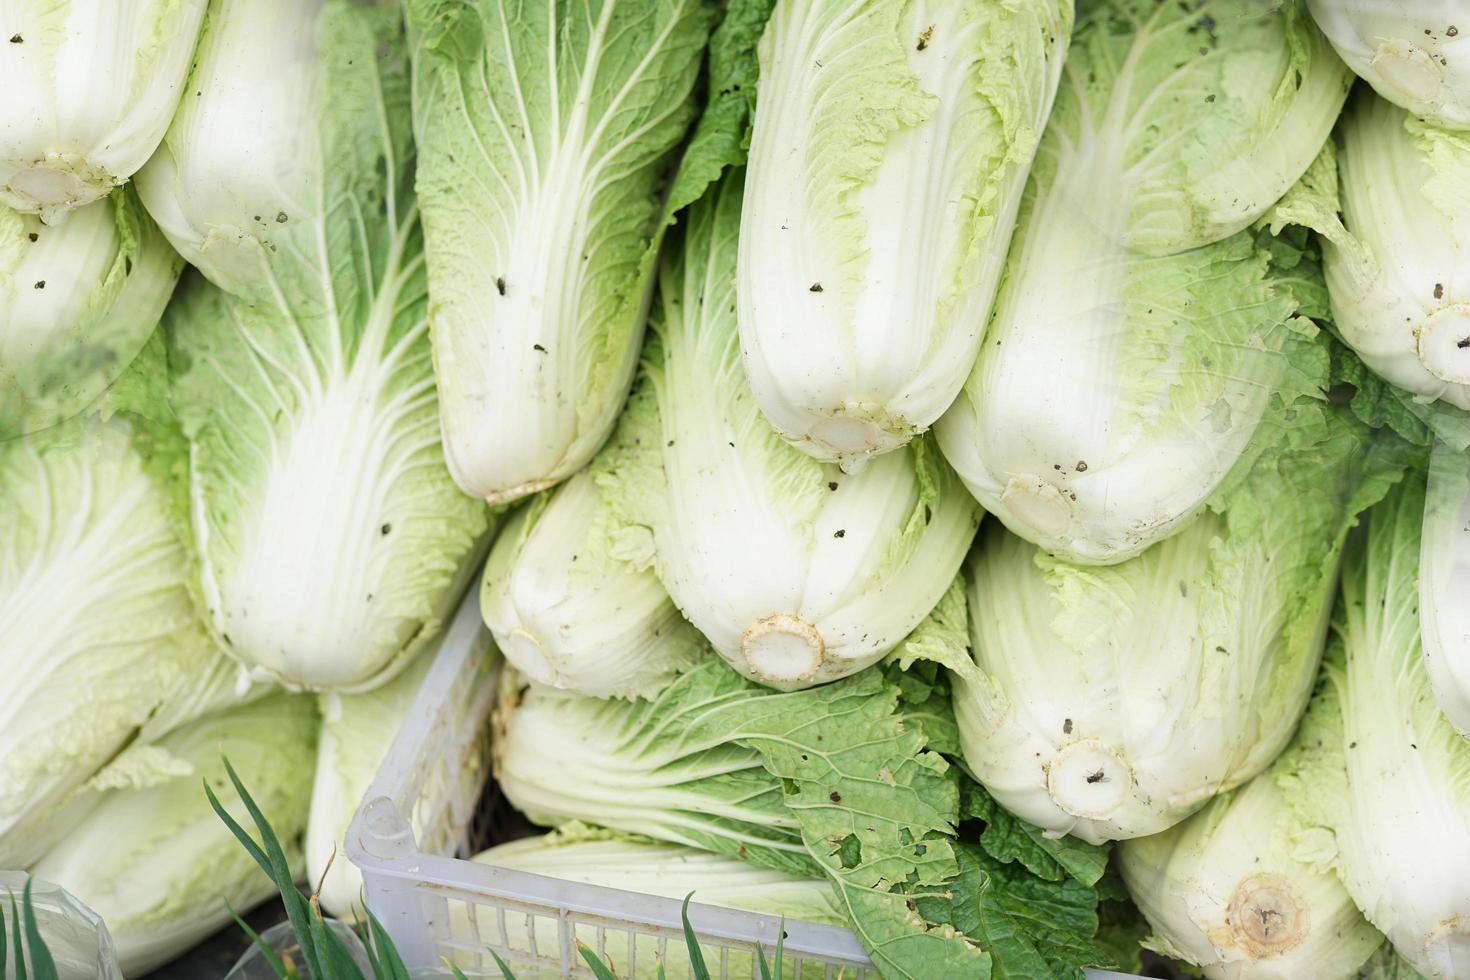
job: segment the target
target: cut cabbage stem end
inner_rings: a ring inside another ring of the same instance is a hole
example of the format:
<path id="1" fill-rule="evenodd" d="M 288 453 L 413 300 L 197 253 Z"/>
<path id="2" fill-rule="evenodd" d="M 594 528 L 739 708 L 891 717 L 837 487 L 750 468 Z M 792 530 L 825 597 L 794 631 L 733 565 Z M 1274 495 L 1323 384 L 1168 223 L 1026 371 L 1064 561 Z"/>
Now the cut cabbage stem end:
<path id="1" fill-rule="evenodd" d="M 820 634 L 812 625 L 795 615 L 776 614 L 762 619 L 746 631 L 741 640 L 742 653 L 756 678 L 765 681 L 782 683 L 802 681 L 812 678 L 824 660 L 825 646 Z"/>
<path id="2" fill-rule="evenodd" d="M 1451 383 L 1464 384 L 1470 383 L 1470 304 L 1456 302 L 1433 313 L 1418 330 L 1418 355 L 1425 368 L 1438 378 Z"/>
<path id="3" fill-rule="evenodd" d="M 556 686 L 558 672 L 535 635 L 522 627 L 516 627 L 505 639 L 502 651 L 507 659 L 523 674 L 535 682 L 543 685 Z"/>
<path id="4" fill-rule="evenodd" d="M 1410 41 L 1395 38 L 1379 44 L 1373 54 L 1372 63 L 1384 85 L 1412 102 L 1424 102 L 1438 99 L 1444 86 L 1444 74 L 1440 61 L 1428 51 Z"/>
<path id="5" fill-rule="evenodd" d="M 514 486 L 507 489 L 486 494 L 484 498 L 488 505 L 495 506 L 511 503 L 554 486 L 559 481 L 552 479 L 539 479 Z"/>
<path id="6" fill-rule="evenodd" d="M 1066 493 L 1053 484 L 1031 474 L 1021 474 L 1012 477 L 1008 482 L 1001 499 L 1013 517 L 1031 527 L 1045 537 L 1055 539 L 1065 536 L 1072 522 L 1072 502 Z"/>
<path id="7" fill-rule="evenodd" d="M 1271 874 L 1249 876 L 1235 889 L 1228 906 L 1228 919 L 1234 943 L 1254 960 L 1268 959 L 1286 952 L 1298 945 L 1306 938 L 1311 926 L 1308 907 L 1295 888 L 1282 876 Z"/>
<path id="8" fill-rule="evenodd" d="M 84 162 L 69 156 L 54 155 L 36 161 L 29 167 L 14 174 L 6 188 L 15 205 L 21 205 L 29 201 L 32 207 L 23 209 L 40 211 L 44 220 L 54 214 L 104 197 L 120 182 L 105 173 L 91 173 Z"/>
<path id="9" fill-rule="evenodd" d="M 1465 976 L 1470 969 L 1470 915 L 1461 914 L 1446 919 L 1428 934 L 1425 940 L 1425 959 L 1434 966 L 1437 974 L 1446 977 Z"/>
<path id="10" fill-rule="evenodd" d="M 1052 759 L 1047 774 L 1047 786 L 1050 797 L 1063 811 L 1076 817 L 1094 819 L 1108 817 L 1129 798 L 1133 785 L 1132 769 L 1118 751 L 1096 739 L 1081 739 L 1062 747 Z"/>
<path id="11" fill-rule="evenodd" d="M 814 443 L 835 454 L 846 456 L 869 454 L 885 443 L 884 432 L 877 423 L 869 419 L 847 415 L 836 415 L 816 422 L 809 431 L 809 437 Z"/>

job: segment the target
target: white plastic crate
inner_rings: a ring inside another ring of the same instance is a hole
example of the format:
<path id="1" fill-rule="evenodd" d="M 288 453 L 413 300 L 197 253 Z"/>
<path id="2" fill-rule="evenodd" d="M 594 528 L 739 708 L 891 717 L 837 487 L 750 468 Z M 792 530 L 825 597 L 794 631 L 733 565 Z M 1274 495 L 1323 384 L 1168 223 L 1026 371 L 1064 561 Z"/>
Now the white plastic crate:
<path id="1" fill-rule="evenodd" d="M 489 775 L 489 726 L 498 660 L 481 622 L 473 588 L 459 609 L 406 720 L 348 831 L 345 854 L 362 871 L 367 905 L 391 933 L 408 967 L 417 976 L 440 976 L 446 959 L 473 977 L 500 977 L 489 948 L 504 958 L 519 978 L 593 977 L 575 948 L 578 940 L 592 948 L 621 978 L 651 977 L 661 961 L 671 979 L 688 975 L 679 901 L 469 862 L 471 821 Z M 781 923 L 772 916 L 691 903 L 689 916 L 714 977 L 760 977 L 754 952 L 758 943 L 771 955 Z M 841 927 L 787 920 L 784 950 L 788 977 L 857 980 L 878 977 L 853 932 Z M 1124 976 L 1089 970 L 1090 980 Z"/>

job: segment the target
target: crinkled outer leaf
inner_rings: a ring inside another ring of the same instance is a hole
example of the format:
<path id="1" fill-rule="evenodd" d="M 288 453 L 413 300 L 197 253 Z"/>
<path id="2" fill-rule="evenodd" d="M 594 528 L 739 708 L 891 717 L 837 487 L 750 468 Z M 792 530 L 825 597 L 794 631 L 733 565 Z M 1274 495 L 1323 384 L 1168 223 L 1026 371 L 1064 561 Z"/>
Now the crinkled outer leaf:
<path id="1" fill-rule="evenodd" d="M 1096 942 L 1110 952 L 1117 971 L 1127 974 L 1143 974 L 1142 954 L 1148 931 L 1148 924 L 1128 896 L 1116 874 L 1111 874 L 1102 880 L 1109 887 L 1098 907 L 1099 927 Z"/>
<path id="2" fill-rule="evenodd" d="M 202 687 L 201 675 L 221 668 L 219 653 L 203 629 L 190 596 L 188 558 L 175 505 L 174 470 L 182 466 L 182 439 L 167 426 L 168 410 L 152 383 L 123 384 L 108 418 L 78 418 L 27 437 L 0 444 L 0 671 L 6 679 L 0 698 L 0 865 L 25 867 L 49 841 L 65 833 L 66 825 L 54 812 L 75 789 L 160 715 L 173 715 L 172 697 Z M 162 379 L 161 350 L 155 345 L 137 360 L 151 378 Z M 155 416 L 159 422 L 125 409 L 132 407 Z"/>
<path id="3" fill-rule="evenodd" d="M 1094 221 L 1105 238 L 1155 254 L 1178 252 L 1227 238 L 1260 218 L 1306 170 L 1329 135 L 1353 80 L 1316 28 L 1300 0 L 1265 4 L 1252 0 L 1203 0 L 1187 3 L 1152 0 L 1090 0 L 1084 4 L 1055 112 L 1048 124 L 1059 167 L 1111 192 L 1074 197 L 1072 224 Z"/>
<path id="4" fill-rule="evenodd" d="M 162 138 L 181 96 L 208 0 L 20 0 L 7 6 L 5 28 L 10 47 L 0 69 L 0 89 L 7 93 L 0 115 L 0 203 L 54 221 L 75 207 L 100 199 L 131 177 L 147 161 Z"/>
<path id="5" fill-rule="evenodd" d="M 125 371 L 153 332 L 183 266 L 128 188 L 44 225 L 41 220 L 0 206 L 0 442 L 51 425 L 77 414 Z"/>
<path id="6" fill-rule="evenodd" d="M 1352 396 L 1352 409 L 1365 423 L 1375 428 L 1388 428 L 1410 443 L 1426 448 L 1437 438 L 1452 447 L 1470 447 L 1470 414 L 1439 403 L 1425 403 L 1418 401 L 1408 392 L 1385 381 L 1364 364 L 1349 348 L 1334 349 L 1334 375 Z"/>
<path id="7" fill-rule="evenodd" d="M 1094 842 L 1160 833 L 1201 806 L 1212 796 L 1258 774 L 1288 741 L 1308 697 L 1320 657 L 1341 547 L 1358 514 L 1382 497 L 1419 452 L 1389 432 L 1373 433 L 1346 407 L 1319 396 L 1272 409 L 1252 469 L 1212 501 L 1204 514 L 1182 532 L 1128 561 L 1108 567 L 1075 566 L 1004 533 L 984 533 L 972 562 L 970 603 L 974 656 L 986 683 L 955 675 L 956 708 L 969 766 L 1004 806 L 1053 833 L 1072 833 Z M 1321 336 L 1316 356 L 1326 362 L 1328 338 Z"/>
<path id="8" fill-rule="evenodd" d="M 903 0 L 810 0 L 778 3 L 760 45 L 761 75 L 744 205 L 738 298 L 742 347 L 755 398 L 777 431 L 817 459 L 857 466 L 864 458 L 894 450 L 931 426 L 957 394 L 979 348 L 1027 173 L 1056 90 L 1074 12 L 1070 0 L 966 0 L 910 3 Z"/>
<path id="9" fill-rule="evenodd" d="M 412 0 L 406 6 L 414 43 L 414 116 L 421 153 L 418 185 L 424 211 L 434 301 L 432 326 L 446 456 L 455 479 L 468 493 L 495 501 L 514 499 L 554 483 L 585 465 L 611 430 L 633 375 L 664 217 L 660 197 L 678 145 L 694 114 L 692 92 L 713 17 L 713 0 L 517 0 Z"/>
<path id="10" fill-rule="evenodd" d="M 1470 65 L 1463 42 L 1465 9 L 1459 0 L 1399 0 L 1390 4 L 1373 0 L 1306 0 L 1311 13 L 1343 61 L 1370 84 L 1384 98 L 1436 124 L 1461 129 L 1470 128 Z"/>
<path id="11" fill-rule="evenodd" d="M 942 449 L 976 498 L 1014 532 L 1069 561 L 1101 565 L 1123 561 L 1186 527 L 1213 493 L 1248 470 L 1263 445 L 1258 430 L 1277 408 L 1318 397 L 1328 365 L 1308 315 L 1323 313 L 1321 282 L 1298 231 L 1285 242 L 1249 225 L 1265 215 L 1315 159 L 1345 90 L 1343 74 L 1296 4 L 1264 5 L 1247 0 L 1186 4 L 1118 0 L 1091 5 L 1078 27 L 1057 105 L 1039 147 L 989 333 L 964 390 L 936 428 Z M 1215 186 L 1211 181 L 1242 166 L 1252 176 Z M 1281 125 L 1300 135 L 1276 139 Z"/>
<path id="12" fill-rule="evenodd" d="M 1072 837 L 1048 836 L 1036 826 L 1018 818 L 1002 807 L 977 783 L 967 780 L 961 787 L 961 819 L 977 819 L 985 824 L 979 843 L 994 860 L 1004 863 L 1018 862 L 1030 873 L 1047 881 L 1058 882 L 1070 877 L 1089 887 L 1098 885 L 1106 870 L 1108 851 Z"/>
<path id="13" fill-rule="evenodd" d="M 1463 976 L 1470 961 L 1467 914 L 1470 910 L 1470 747 L 1439 710 L 1423 661 L 1419 635 L 1418 565 L 1425 476 L 1417 472 L 1368 515 L 1366 532 L 1356 537 L 1344 563 L 1341 598 L 1334 624 L 1339 638 L 1328 650 L 1324 682 L 1302 732 L 1311 749 L 1288 783 L 1296 794 L 1299 827 L 1298 848 L 1305 857 L 1337 867 L 1350 894 L 1369 920 L 1389 937 L 1399 954 L 1427 977 Z"/>
<path id="14" fill-rule="evenodd" d="M 907 672 L 917 661 L 930 662 L 980 679 L 968 651 L 968 620 L 965 605 L 963 576 L 956 577 L 929 615 L 885 659 L 885 663 L 896 664 L 899 670 Z"/>
<path id="15" fill-rule="evenodd" d="M 485 506 L 458 493 L 443 463 L 428 334 L 428 304 L 422 242 L 411 190 L 412 156 L 404 40 L 397 9 L 335 1 L 327 4 L 317 27 L 317 52 L 328 87 L 305 142 L 330 161 L 309 211 L 280 224 L 262 256 L 268 295 L 233 295 L 194 277 L 166 317 L 177 404 L 192 446 L 192 516 L 202 591 L 215 631 L 237 659 L 284 683 L 314 688 L 362 689 L 386 681 L 440 629 L 480 555 L 489 524 Z"/>
<path id="16" fill-rule="evenodd" d="M 670 244 L 660 275 L 660 300 L 645 372 L 655 403 L 629 405 L 652 430 L 662 461 L 635 460 L 622 507 L 626 520 L 652 530 L 657 571 L 674 602 L 736 669 L 765 683 L 790 689 L 850 674 L 885 655 L 922 620 L 952 582 L 981 514 L 927 438 L 880 457 L 853 475 L 810 458 L 781 439 L 755 404 L 741 362 L 735 307 L 735 273 L 743 175 L 736 170 L 691 208 Z"/>
<path id="17" fill-rule="evenodd" d="M 315 759 L 317 717 L 311 698 L 278 694 L 253 704 L 208 716 L 163 737 L 154 748 L 171 760 L 168 769 L 140 781 L 125 775 L 98 783 L 99 798 L 85 821 L 32 868 L 36 876 L 61 885 L 104 918 L 117 948 L 121 969 L 129 976 L 140 975 L 175 956 L 231 921 L 231 908 L 243 912 L 272 895 L 275 887 L 210 808 L 201 783 L 206 781 L 236 819 L 246 820 L 245 807 L 229 786 L 222 760 L 227 756 L 285 846 L 294 870 L 301 865 L 300 837 L 305 826 Z"/>
<path id="18" fill-rule="evenodd" d="M 927 747 L 923 727 L 910 724 L 910 705 L 890 680 L 904 675 L 871 670 L 802 695 L 819 703 L 796 727 L 747 739 L 761 751 L 771 772 L 782 778 L 788 804 L 799 817 L 807 846 L 833 880 L 857 934 L 884 976 L 1080 976 L 1083 965 L 1110 965 L 1111 955 L 1095 942 L 1098 894 L 1090 887 L 1107 859 L 1100 850 L 1076 843 L 1049 848 L 1019 844 L 1017 823 Z M 973 823 L 958 824 L 961 820 L 985 820 L 977 843 L 967 837 Z M 1081 873 L 1082 878 L 1063 873 L 1063 860 Z"/>
<path id="19" fill-rule="evenodd" d="M 748 154 L 759 70 L 756 49 L 776 0 L 728 0 L 719 26 L 710 34 L 707 65 L 707 99 L 665 203 L 665 212 L 672 221 L 677 213 L 700 198 L 726 170 L 744 164 Z"/>
<path id="20" fill-rule="evenodd" d="M 957 929 L 983 949 L 991 951 L 991 976 L 1079 976 L 1081 966 L 1097 963 L 1103 955 L 1091 939 L 1098 927 L 1095 892 L 1071 878 L 1058 883 L 1010 874 L 982 848 L 966 843 L 956 847 L 960 873 L 948 889 L 954 894 L 919 897 L 915 902 L 919 911 L 931 922 Z"/>

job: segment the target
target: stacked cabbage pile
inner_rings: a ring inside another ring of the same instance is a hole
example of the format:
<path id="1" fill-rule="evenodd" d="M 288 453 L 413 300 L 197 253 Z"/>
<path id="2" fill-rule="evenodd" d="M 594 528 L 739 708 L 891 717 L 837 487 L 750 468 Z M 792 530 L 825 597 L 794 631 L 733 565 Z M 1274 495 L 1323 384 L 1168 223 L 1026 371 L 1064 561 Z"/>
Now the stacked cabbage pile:
<path id="1" fill-rule="evenodd" d="M 504 658 L 494 730 L 495 775 L 508 800 L 552 834 L 487 851 L 487 862 L 852 927 L 884 976 L 1079 977 L 1085 967 L 1137 969 L 1142 946 L 1216 977 L 1470 977 L 1470 269 L 1470 14 L 1449 0 L 958 0 L 67 0 L 4 9 L 0 122 L 0 784 L 0 862 L 63 884 L 106 917 L 130 976 L 167 961 L 270 888 L 207 807 L 200 780 L 224 793 L 223 748 L 331 913 L 354 914 L 361 880 L 335 851 L 428 669 L 447 616 L 478 577 L 481 612 Z"/>

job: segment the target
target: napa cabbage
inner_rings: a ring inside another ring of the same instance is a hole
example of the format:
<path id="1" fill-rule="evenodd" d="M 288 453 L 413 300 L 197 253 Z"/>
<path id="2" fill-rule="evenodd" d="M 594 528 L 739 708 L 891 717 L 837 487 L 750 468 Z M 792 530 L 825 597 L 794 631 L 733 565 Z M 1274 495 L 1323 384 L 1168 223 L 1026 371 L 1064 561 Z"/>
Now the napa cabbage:
<path id="1" fill-rule="evenodd" d="M 76 813 L 70 806 L 73 792 L 144 730 L 159 731 L 193 713 L 188 704 L 212 703 L 235 685 L 221 654 L 208 636 L 191 596 L 189 560 L 176 481 L 187 454 L 162 398 L 162 346 L 157 340 L 145 350 L 101 414 L 89 414 L 31 435 L 0 443 L 0 672 L 6 679 L 0 694 L 0 865 L 23 868 L 62 833 Z"/>
<path id="2" fill-rule="evenodd" d="M 662 200 L 681 140 L 695 115 L 693 92 L 716 5 L 710 0 L 601 0 L 583 5 L 544 0 L 509 8 L 493 0 L 411 0 L 405 7 L 413 38 L 414 123 L 419 145 L 418 193 L 422 203 L 433 304 L 431 321 L 446 460 L 463 491 L 495 503 L 512 500 L 549 486 L 583 467 L 611 432 L 633 376 L 652 284 L 652 261 L 665 219 Z"/>
<path id="3" fill-rule="evenodd" d="M 1367 515 L 1365 531 L 1355 536 L 1344 563 L 1341 594 L 1334 620 L 1336 636 L 1326 654 L 1323 680 L 1303 723 L 1301 742 L 1313 748 L 1286 781 L 1296 804 L 1297 852 L 1320 867 L 1336 870 L 1358 907 L 1418 972 L 1436 980 L 1464 976 L 1470 968 L 1470 746 L 1439 709 L 1420 640 L 1419 557 L 1425 495 L 1424 473 L 1415 473 Z"/>
<path id="4" fill-rule="evenodd" d="M 24 0 L 6 6 L 4 30 L 9 36 L 0 65 L 0 88 L 7 94 L 0 115 L 0 204 L 52 221 L 69 210 L 104 197 L 141 168 L 158 145 L 180 100 L 208 0 L 45 0 Z"/>
<path id="5" fill-rule="evenodd" d="M 1341 335 L 1379 375 L 1424 401 L 1435 400 L 1458 409 L 1470 408 L 1470 345 L 1461 346 L 1470 336 L 1470 281 L 1463 271 L 1470 248 L 1470 216 L 1465 189 L 1470 187 L 1470 135 L 1431 126 L 1369 92 L 1360 92 L 1352 101 L 1339 129 L 1338 169 L 1323 182 L 1314 226 L 1321 233 L 1334 320 Z"/>
<path id="6" fill-rule="evenodd" d="M 56 424 L 81 412 L 126 370 L 154 332 L 183 266 L 128 188 L 44 223 L 40 218 L 0 206 L 0 442 Z"/>
<path id="7" fill-rule="evenodd" d="M 1384 940 L 1382 934 L 1366 921 L 1335 874 L 1297 856 L 1292 807 L 1278 782 L 1294 772 L 1297 753 L 1289 747 L 1271 768 L 1233 792 L 1215 797 L 1205 808 L 1166 832 L 1123 842 L 1116 850 L 1116 862 L 1132 897 L 1152 926 L 1149 947 L 1198 967 L 1209 980 L 1289 980 L 1307 976 L 1323 980 L 1353 980 Z"/>
<path id="8" fill-rule="evenodd" d="M 405 72 L 401 37 L 372 64 L 349 65 L 356 53 L 344 23 L 354 19 L 343 0 L 211 0 L 198 50 L 177 109 L 159 147 L 134 180 L 142 201 L 179 253 L 214 283 L 234 293 L 265 298 L 322 293 L 329 266 L 348 261 L 338 224 L 355 208 L 370 215 L 393 190 L 383 184 L 407 183 L 399 171 L 411 165 L 400 133 L 384 133 L 366 126 L 368 112 L 407 113 L 393 76 Z M 401 129 L 408 125 L 401 119 L 374 122 Z"/>
<path id="9" fill-rule="evenodd" d="M 1465 6 L 1457 0 L 1306 0 L 1314 18 L 1343 61 L 1372 86 L 1380 96 L 1433 123 L 1458 128 L 1470 128 L 1470 46 Z"/>
<path id="10" fill-rule="evenodd" d="M 1055 95 L 1073 16 L 1072 0 L 925 2 L 846 0 L 778 1 L 760 44 L 760 75 L 743 210 L 737 296 L 744 362 L 756 401 L 779 434 L 815 458 L 858 466 L 865 458 L 899 448 L 934 424 L 958 392 L 979 349 L 1032 156 Z"/>
<path id="11" fill-rule="evenodd" d="M 385 682 L 437 635 L 482 556 L 490 521 L 484 505 L 459 493 L 444 464 L 428 333 L 430 313 L 421 233 L 413 193 L 407 50 L 398 9 L 326 0 L 306 27 L 277 10 L 276 25 L 292 42 L 271 58 L 310 57 L 312 112 L 268 115 L 269 124 L 286 128 L 240 164 L 242 188 L 269 186 L 278 167 L 303 167 L 308 209 L 276 212 L 267 238 L 225 239 L 252 279 L 190 277 L 166 316 L 174 399 L 188 437 L 192 528 L 201 592 L 213 630 L 233 656 L 262 676 L 302 688 L 360 690 Z M 206 122 L 216 100 L 222 109 L 255 70 L 223 41 L 238 37 L 230 17 L 248 19 L 255 9 L 224 4 L 218 37 L 204 47 L 195 81 L 222 88 L 192 109 Z M 210 149 L 172 148 L 183 187 L 210 192 Z M 197 151 L 207 158 L 196 168 L 189 156 Z"/>
<path id="12" fill-rule="evenodd" d="M 1094 842 L 1158 834 L 1266 768 L 1287 743 L 1308 700 L 1323 647 L 1343 542 L 1357 515 L 1383 495 L 1408 463 L 1414 449 L 1389 433 L 1374 434 L 1347 405 L 1319 401 L 1296 405 L 1280 420 L 1290 436 L 1259 458 L 1246 480 L 1182 531 L 1124 563 L 1103 567 L 1072 564 L 994 526 L 982 535 L 968 568 L 974 669 L 955 672 L 955 707 L 969 767 L 1004 806 L 1055 834 L 1069 833 Z"/>
<path id="13" fill-rule="evenodd" d="M 1298 2 L 1265 4 L 1250 0 L 1185 3 L 1109 0 L 1087 6 L 1075 33 L 1058 97 L 1031 172 L 1004 280 L 981 352 L 965 388 L 936 428 L 942 449 L 976 498 L 1013 532 L 1071 561 L 1104 564 L 1122 561 L 1183 528 L 1215 491 L 1258 450 L 1257 432 L 1273 405 L 1317 396 L 1303 365 L 1314 328 L 1298 315 L 1291 262 L 1266 230 L 1252 228 L 1308 169 L 1332 129 L 1351 79 Z"/>
<path id="14" fill-rule="evenodd" d="M 317 717 L 311 698 L 278 693 L 248 705 L 205 716 L 119 758 L 92 780 L 87 789 L 95 798 L 87 818 L 33 866 L 34 875 L 62 886 L 103 917 L 113 938 L 124 976 L 141 975 L 173 958 L 275 893 L 275 886 L 212 810 L 202 784 L 209 784 L 234 819 L 249 823 L 245 807 L 227 780 L 223 759 L 228 758 L 285 846 L 294 871 L 301 868 L 300 837 L 305 826 L 314 766 Z"/>
<path id="15" fill-rule="evenodd" d="M 643 450 L 616 436 L 587 469 L 518 510 L 499 534 L 486 565 L 480 595 L 480 608 L 500 650 L 511 664 L 534 681 L 595 696 L 633 696 L 655 690 L 704 651 L 704 644 L 676 607 L 651 567 L 653 539 L 644 529 L 624 527 L 618 520 L 614 497 L 623 491 L 617 472 L 622 455 Z"/>
<path id="16" fill-rule="evenodd" d="M 674 602 L 726 660 L 750 678 L 785 690 L 833 679 L 867 667 L 897 646 L 941 599 L 967 551 L 981 512 L 927 437 L 873 459 L 853 475 L 812 458 L 784 441 L 759 410 L 741 365 L 735 294 L 743 176 L 737 168 L 687 211 L 663 262 L 646 372 L 653 398 L 633 398 L 628 426 L 641 426 L 640 443 L 658 450 L 648 465 L 632 459 L 622 505 L 629 524 L 652 532 L 655 569 Z"/>

